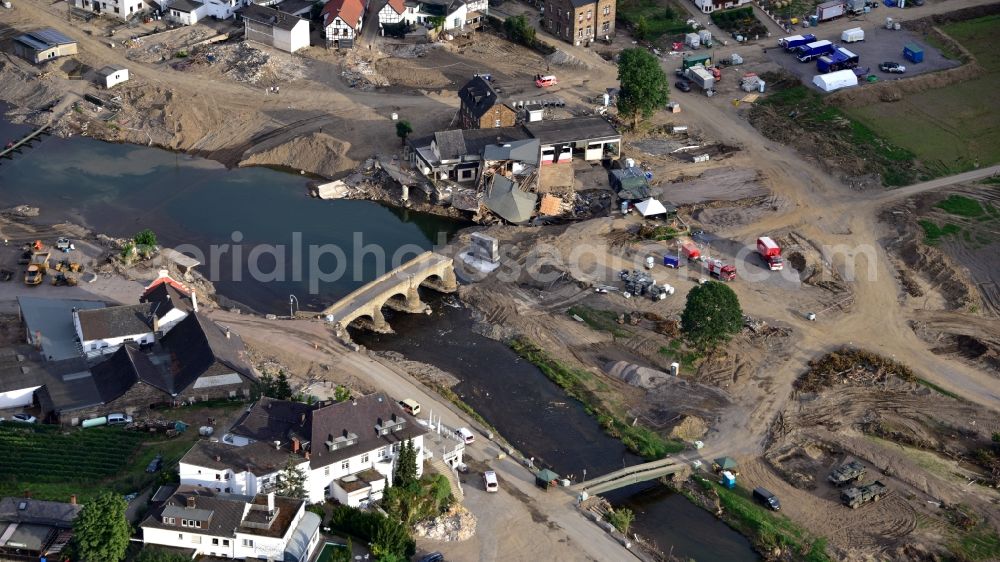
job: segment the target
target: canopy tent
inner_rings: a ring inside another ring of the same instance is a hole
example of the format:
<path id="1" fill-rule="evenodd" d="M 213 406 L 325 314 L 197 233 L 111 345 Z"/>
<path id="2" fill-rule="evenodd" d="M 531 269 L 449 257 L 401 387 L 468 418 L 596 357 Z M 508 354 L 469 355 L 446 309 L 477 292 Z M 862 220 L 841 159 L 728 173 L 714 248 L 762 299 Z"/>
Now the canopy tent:
<path id="1" fill-rule="evenodd" d="M 517 224 L 523 223 L 529 220 L 537 202 L 537 194 L 524 192 L 517 188 L 511 180 L 501 175 L 495 175 L 490 189 L 483 202 L 488 209 L 509 222 Z"/>
<path id="2" fill-rule="evenodd" d="M 559 475 L 556 473 L 548 469 L 543 469 L 536 474 L 536 485 L 544 489 L 548 489 L 550 487 L 558 485 Z"/>
<path id="3" fill-rule="evenodd" d="M 714 464 L 718 466 L 720 470 L 734 470 L 737 466 L 737 462 L 730 457 L 722 457 L 714 460 Z"/>
<path id="4" fill-rule="evenodd" d="M 658 215 L 667 215 L 667 210 L 661 202 L 653 198 L 649 198 L 634 205 L 636 208 L 643 217 L 646 217 Z"/>

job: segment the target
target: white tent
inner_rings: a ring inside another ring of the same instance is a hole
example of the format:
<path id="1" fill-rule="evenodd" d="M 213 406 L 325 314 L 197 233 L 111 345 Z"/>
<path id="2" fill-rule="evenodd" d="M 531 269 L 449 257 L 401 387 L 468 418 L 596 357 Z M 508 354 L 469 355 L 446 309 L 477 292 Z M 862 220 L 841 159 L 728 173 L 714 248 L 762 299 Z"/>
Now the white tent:
<path id="1" fill-rule="evenodd" d="M 842 70 L 831 73 L 816 75 L 813 80 L 814 84 L 822 90 L 826 92 L 834 91 L 843 88 L 858 85 L 858 79 L 852 70 Z"/>
<path id="2" fill-rule="evenodd" d="M 636 208 L 643 217 L 658 215 L 663 215 L 667 213 L 667 210 L 661 202 L 653 198 L 648 199 L 640 202 L 635 205 Z"/>

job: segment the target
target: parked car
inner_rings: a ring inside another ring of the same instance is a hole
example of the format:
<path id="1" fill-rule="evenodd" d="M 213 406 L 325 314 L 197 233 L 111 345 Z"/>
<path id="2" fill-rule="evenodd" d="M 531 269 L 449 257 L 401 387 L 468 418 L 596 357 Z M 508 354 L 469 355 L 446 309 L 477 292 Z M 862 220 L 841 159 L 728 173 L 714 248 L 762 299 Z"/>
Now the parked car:
<path id="1" fill-rule="evenodd" d="M 157 472 L 162 468 L 163 462 L 162 455 L 158 454 L 149 464 L 146 469 L 146 473 L 153 473 Z"/>
<path id="2" fill-rule="evenodd" d="M 415 416 L 419 414 L 421 410 L 421 407 L 419 403 L 412 399 L 407 398 L 399 401 L 399 405 L 409 414 Z"/>
<path id="3" fill-rule="evenodd" d="M 879 65 L 880 70 L 887 73 L 905 73 L 906 69 L 905 66 L 898 63 L 889 61 L 890 62 L 884 62 Z"/>
<path id="4" fill-rule="evenodd" d="M 25 423 L 33 424 L 37 422 L 37 418 L 31 415 L 23 413 L 14 414 L 11 418 L 11 421 Z"/>
<path id="5" fill-rule="evenodd" d="M 682 92 L 690 92 L 691 90 L 690 84 L 686 81 L 678 81 L 675 85 L 676 89 Z"/>
<path id="6" fill-rule="evenodd" d="M 753 490 L 753 499 L 774 511 L 779 511 L 781 506 L 778 498 L 771 492 L 765 488 L 761 487 L 758 487 Z"/>
<path id="7" fill-rule="evenodd" d="M 470 444 L 475 441 L 475 437 L 473 433 L 468 429 L 464 427 L 460 427 L 455 430 L 455 434 L 466 444 Z"/>
<path id="8" fill-rule="evenodd" d="M 417 561 L 420 562 L 443 562 L 444 558 L 443 554 L 439 552 L 435 552 L 424 556 Z"/>
<path id="9" fill-rule="evenodd" d="M 488 492 L 498 492 L 498 479 L 495 471 L 485 471 L 483 474 L 485 490 Z"/>
<path id="10" fill-rule="evenodd" d="M 535 83 L 536 87 L 543 88 L 553 86 L 558 84 L 557 76 L 551 75 L 536 75 L 535 79 Z"/>
<path id="11" fill-rule="evenodd" d="M 112 413 L 107 416 L 107 425 L 126 425 L 133 422 L 133 417 L 122 413 Z"/>

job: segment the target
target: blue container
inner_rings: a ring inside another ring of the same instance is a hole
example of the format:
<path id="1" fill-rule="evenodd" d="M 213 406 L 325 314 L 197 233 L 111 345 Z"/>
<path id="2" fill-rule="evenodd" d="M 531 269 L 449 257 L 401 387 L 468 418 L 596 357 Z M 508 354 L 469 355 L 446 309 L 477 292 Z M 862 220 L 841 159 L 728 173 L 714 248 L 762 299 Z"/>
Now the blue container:
<path id="1" fill-rule="evenodd" d="M 722 472 L 722 477 L 719 483 L 727 489 L 731 489 L 735 488 L 736 483 L 736 479 L 734 475 L 727 471 Z"/>
<path id="2" fill-rule="evenodd" d="M 663 255 L 663 265 L 667 267 L 676 269 L 680 266 L 680 261 L 676 255 Z"/>
<path id="3" fill-rule="evenodd" d="M 908 43 L 904 45 L 903 54 L 904 58 L 913 63 L 919 63 L 923 61 L 924 55 L 923 49 L 915 43 Z"/>

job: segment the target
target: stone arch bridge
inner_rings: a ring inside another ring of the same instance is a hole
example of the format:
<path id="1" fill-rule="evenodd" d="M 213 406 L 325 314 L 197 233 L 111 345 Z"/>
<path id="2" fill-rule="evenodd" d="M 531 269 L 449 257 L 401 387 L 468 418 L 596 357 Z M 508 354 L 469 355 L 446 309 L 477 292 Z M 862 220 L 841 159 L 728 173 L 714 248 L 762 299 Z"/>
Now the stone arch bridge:
<path id="1" fill-rule="evenodd" d="M 394 310 L 411 313 L 424 313 L 429 307 L 421 301 L 418 290 L 421 285 L 437 291 L 447 293 L 455 292 L 458 287 L 452 258 L 428 251 L 395 269 L 364 285 L 321 312 L 321 317 L 335 324 L 340 332 L 355 322 L 368 329 L 382 333 L 392 333 L 391 329 L 382 312 L 382 308 L 386 306 Z"/>

